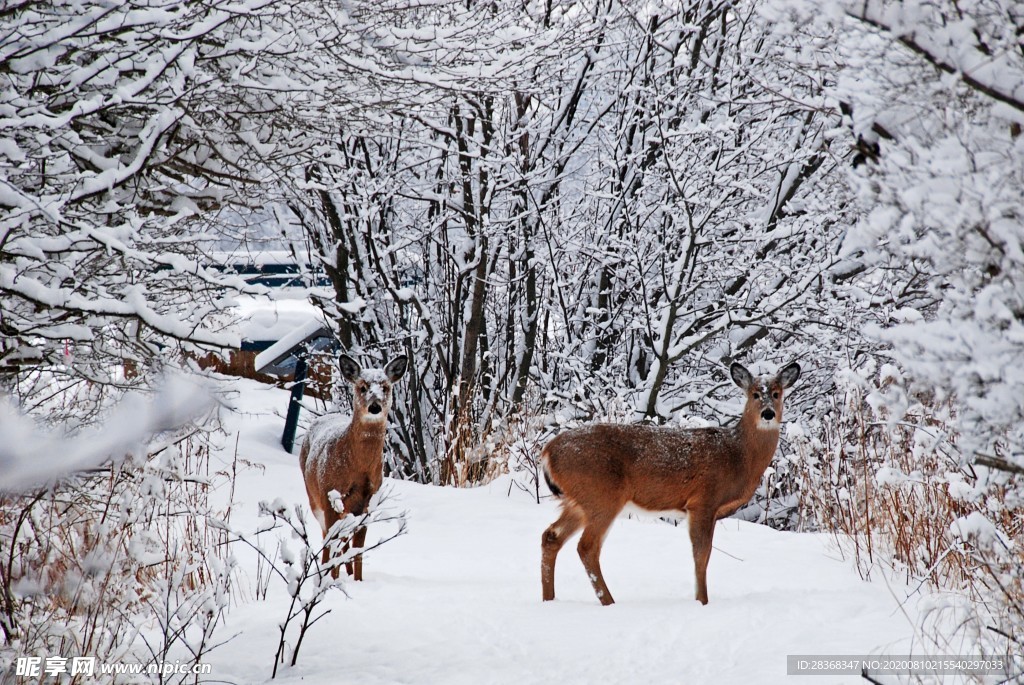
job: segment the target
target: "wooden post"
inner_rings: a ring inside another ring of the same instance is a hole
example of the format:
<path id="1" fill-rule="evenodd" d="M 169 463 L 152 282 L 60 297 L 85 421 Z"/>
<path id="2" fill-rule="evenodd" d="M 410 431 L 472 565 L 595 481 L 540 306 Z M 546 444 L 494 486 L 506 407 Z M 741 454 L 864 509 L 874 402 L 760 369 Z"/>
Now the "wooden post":
<path id="1" fill-rule="evenodd" d="M 287 452 L 291 453 L 293 447 L 297 424 L 305 387 L 307 371 L 306 350 L 302 349 L 297 352 L 297 359 L 293 379 L 293 385 L 287 413 L 285 427 L 282 435 L 281 444 Z"/>

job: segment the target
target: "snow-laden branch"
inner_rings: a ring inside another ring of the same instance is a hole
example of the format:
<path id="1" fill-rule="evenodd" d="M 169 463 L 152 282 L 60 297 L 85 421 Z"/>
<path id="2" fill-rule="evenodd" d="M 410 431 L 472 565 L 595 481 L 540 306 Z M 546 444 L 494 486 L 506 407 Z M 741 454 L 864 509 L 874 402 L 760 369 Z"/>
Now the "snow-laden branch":
<path id="1" fill-rule="evenodd" d="M 126 395 L 101 424 L 79 433 L 41 427 L 35 420 L 21 413 L 8 397 L 0 397 L 0 489 L 6 492 L 18 492 L 48 484 L 77 472 L 119 462 L 140 451 L 159 433 L 176 430 L 205 415 L 214 405 L 213 397 L 204 386 L 180 376 L 165 377 L 162 387 L 151 397 L 137 392 Z"/>
<path id="2" fill-rule="evenodd" d="M 312 5 L 258 0 L 214 0 L 202 3 L 167 3 L 162 0 L 86 0 L 19 3 L 0 14 L 0 69 L 6 76 L 0 99 L 0 363 L 31 359 L 38 365 L 17 367 L 20 377 L 50 363 L 63 365 L 65 374 L 113 384 L 122 358 L 139 370 L 158 355 L 166 360 L 190 345 L 233 346 L 237 336 L 222 334 L 231 293 L 256 291 L 237 277 L 220 271 L 207 253 L 215 236 L 205 231 L 219 219 L 209 211 L 246 203 L 265 173 L 264 159 L 280 154 L 282 141 L 270 135 L 275 117 L 297 98 L 310 110 L 322 109 L 329 70 L 314 59 L 323 42 L 336 36 L 338 29 L 296 30 L 311 17 Z"/>
<path id="3" fill-rule="evenodd" d="M 898 42 L 943 72 L 956 75 L 968 86 L 992 99 L 1024 112 L 1024 67 L 1019 50 L 1013 48 L 999 49 L 989 45 L 980 32 L 978 24 L 973 18 L 961 16 L 949 21 L 937 11 L 931 13 L 921 3 L 886 2 L 879 0 L 840 0 L 846 14 L 877 30 L 891 34 Z"/>

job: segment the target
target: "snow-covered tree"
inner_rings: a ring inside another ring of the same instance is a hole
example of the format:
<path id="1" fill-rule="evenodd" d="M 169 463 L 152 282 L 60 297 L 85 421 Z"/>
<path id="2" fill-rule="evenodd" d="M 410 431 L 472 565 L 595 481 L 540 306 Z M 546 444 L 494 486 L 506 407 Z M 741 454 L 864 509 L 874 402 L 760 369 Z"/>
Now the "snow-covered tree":
<path id="1" fill-rule="evenodd" d="M 8 391 L 15 387 L 27 410 L 41 393 L 39 372 L 95 394 L 99 389 L 145 382 L 148 370 L 187 348 L 222 346 L 236 342 L 214 315 L 225 308 L 230 294 L 247 286 L 219 272 L 204 251 L 216 233 L 217 214 L 233 203 L 243 206 L 261 187 L 264 159 L 274 155 L 272 115 L 286 103 L 311 102 L 323 92 L 318 71 L 299 66 L 318 46 L 322 36 L 301 31 L 291 4 L 257 0 L 186 3 L 167 0 L 58 1 L 10 3 L 0 15 L 0 364 Z"/>
<path id="2" fill-rule="evenodd" d="M 328 45 L 323 57 L 344 71 L 363 106 L 336 128 L 292 129 L 298 155 L 289 159 L 281 192 L 333 286 L 321 300 L 334 319 L 343 345 L 371 354 L 401 344 L 419 369 L 404 401 L 396 403 L 397 470 L 428 477 L 441 464 L 441 479 L 483 455 L 479 446 L 513 414 L 575 404 L 584 417 L 624 395 L 635 418 L 664 421 L 677 411 L 716 412 L 706 393 L 722 385 L 721 359 L 746 354 L 782 361 L 838 332 L 847 321 L 829 310 L 843 206 L 831 180 L 848 155 L 825 135 L 840 119 L 821 96 L 831 58 L 822 36 L 779 34 L 754 4 L 693 3 L 637 8 L 630 3 L 350 4 L 346 29 L 361 39 Z"/>
<path id="3" fill-rule="evenodd" d="M 869 333 L 892 345 L 893 352 L 918 385 L 954 401 L 966 457 L 1002 468 L 1024 468 L 1024 373 L 1019 362 L 1024 354 L 1024 118 L 1024 57 L 1019 38 L 1024 26 L 1024 7 L 1014 1 L 985 0 L 970 2 L 875 2 L 843 4 L 849 22 L 863 35 L 858 69 L 848 69 L 835 88 L 851 106 L 851 123 L 859 136 L 877 148 L 875 161 L 860 168 L 860 202 L 868 211 L 843 248 L 874 267 L 872 304 L 885 310 L 885 318 Z"/>

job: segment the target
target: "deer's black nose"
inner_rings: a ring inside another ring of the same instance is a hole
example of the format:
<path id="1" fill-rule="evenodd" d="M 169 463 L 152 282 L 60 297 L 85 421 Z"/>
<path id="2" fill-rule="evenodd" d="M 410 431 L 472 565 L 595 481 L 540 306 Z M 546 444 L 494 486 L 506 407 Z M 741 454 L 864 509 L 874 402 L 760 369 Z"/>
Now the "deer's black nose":
<path id="1" fill-rule="evenodd" d="M 370 413 L 375 415 L 381 413 L 382 407 L 378 404 L 373 402 L 368 409 Z"/>
<path id="2" fill-rule="evenodd" d="M 773 421 L 776 415 L 773 409 L 765 409 L 761 414 L 762 419 L 766 421 Z"/>

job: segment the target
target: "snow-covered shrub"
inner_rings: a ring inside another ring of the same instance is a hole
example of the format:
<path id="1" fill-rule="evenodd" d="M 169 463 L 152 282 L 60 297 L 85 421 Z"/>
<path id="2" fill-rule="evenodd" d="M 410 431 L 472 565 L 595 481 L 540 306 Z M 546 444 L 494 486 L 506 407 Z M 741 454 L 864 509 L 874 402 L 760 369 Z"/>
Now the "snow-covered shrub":
<path id="1" fill-rule="evenodd" d="M 839 549 L 851 555 L 864 578 L 878 568 L 898 570 L 912 586 L 953 593 L 933 602 L 936 612 L 929 619 L 928 634 L 938 648 L 948 649 L 964 637 L 983 654 L 1005 654 L 1020 650 L 1020 630 L 1024 623 L 1024 514 L 1024 485 L 1010 473 L 966 462 L 960 450 L 956 402 L 910 391 L 904 371 L 890 363 L 865 355 L 855 368 L 842 369 L 837 375 L 834 422 L 826 425 L 820 439 L 801 434 L 790 437 L 802 481 L 800 489 L 802 517 L 838 534 Z"/>
<path id="2" fill-rule="evenodd" d="M 0 620 L 4 636 L 0 660 L 6 669 L 16 657 L 95 657 L 98 663 L 185 664 L 199 663 L 213 646 L 212 635 L 227 608 L 235 563 L 227 553 L 225 530 L 209 500 L 210 491 L 225 477 L 211 473 L 208 447 L 202 433 L 186 433 L 154 445 L 142 457 L 75 475 L 34 491 L 0 496 Z M 97 669 L 95 675 L 70 675 L 68 682 L 103 682 L 114 675 L 101 675 Z M 171 676 L 158 669 L 153 681 L 168 682 Z"/>
<path id="3" fill-rule="evenodd" d="M 951 498 L 939 496 L 951 478 L 961 483 L 966 477 L 957 463 L 947 425 L 935 418 L 936 408 L 917 403 L 910 405 L 898 371 L 891 365 L 878 363 L 874 357 L 864 357 L 858 368 L 839 370 L 832 422 L 824 425 L 820 439 L 800 436 L 793 440 L 803 484 L 801 491 L 805 517 L 830 530 L 848 533 L 861 574 L 869 576 L 873 565 L 890 552 L 911 577 L 939 582 L 955 577 L 962 578 L 956 567 L 942 567 L 947 521 L 962 513 Z M 946 563 L 957 563 L 954 558 L 945 558 Z"/>
<path id="4" fill-rule="evenodd" d="M 856 455 L 862 509 L 854 519 L 864 532 L 883 532 L 897 559 L 914 579 L 967 593 L 974 601 L 972 620 L 956 620 L 993 653 L 1021 652 L 1024 615 L 1020 570 L 1024 564 L 1024 292 L 1024 103 L 1019 86 L 1024 80 L 1024 54 L 1020 49 L 1020 4 L 1003 0 L 904 2 L 893 0 L 838 0 L 839 14 L 823 13 L 848 29 L 847 63 L 836 79 L 833 94 L 848 105 L 846 122 L 875 152 L 853 175 L 863 219 L 851 228 L 841 252 L 866 266 L 861 284 L 864 304 L 884 313 L 864 332 L 889 347 L 888 356 L 900 366 L 890 382 L 880 368 L 849 417 L 862 416 Z"/>
<path id="5" fill-rule="evenodd" d="M 332 572 L 349 563 L 358 555 L 370 551 L 406 532 L 406 514 L 387 507 L 388 491 L 380 490 L 372 497 L 366 513 L 358 516 L 349 513 L 335 523 L 324 540 L 317 542 L 320 535 L 319 527 L 307 525 L 305 503 L 289 505 L 279 497 L 272 502 L 260 501 L 259 509 L 261 519 L 258 529 L 251 535 L 241 531 L 233 531 L 231 541 L 244 544 L 253 549 L 266 569 L 267 583 L 275 577 L 285 584 L 289 601 L 285 615 L 278 625 L 279 637 L 270 678 L 275 678 L 281 665 L 296 666 L 302 643 L 309 629 L 332 610 L 321 607 L 329 591 L 336 589 L 344 591 L 345 573 L 332 578 Z M 357 528 L 372 525 L 377 527 L 387 523 L 388 534 L 365 548 L 350 547 L 348 542 Z M 257 587 L 257 598 L 266 600 L 266 591 Z M 331 504 L 341 511 L 340 497 L 334 497 Z M 266 533 L 275 532 L 270 547 L 265 540 Z"/>

